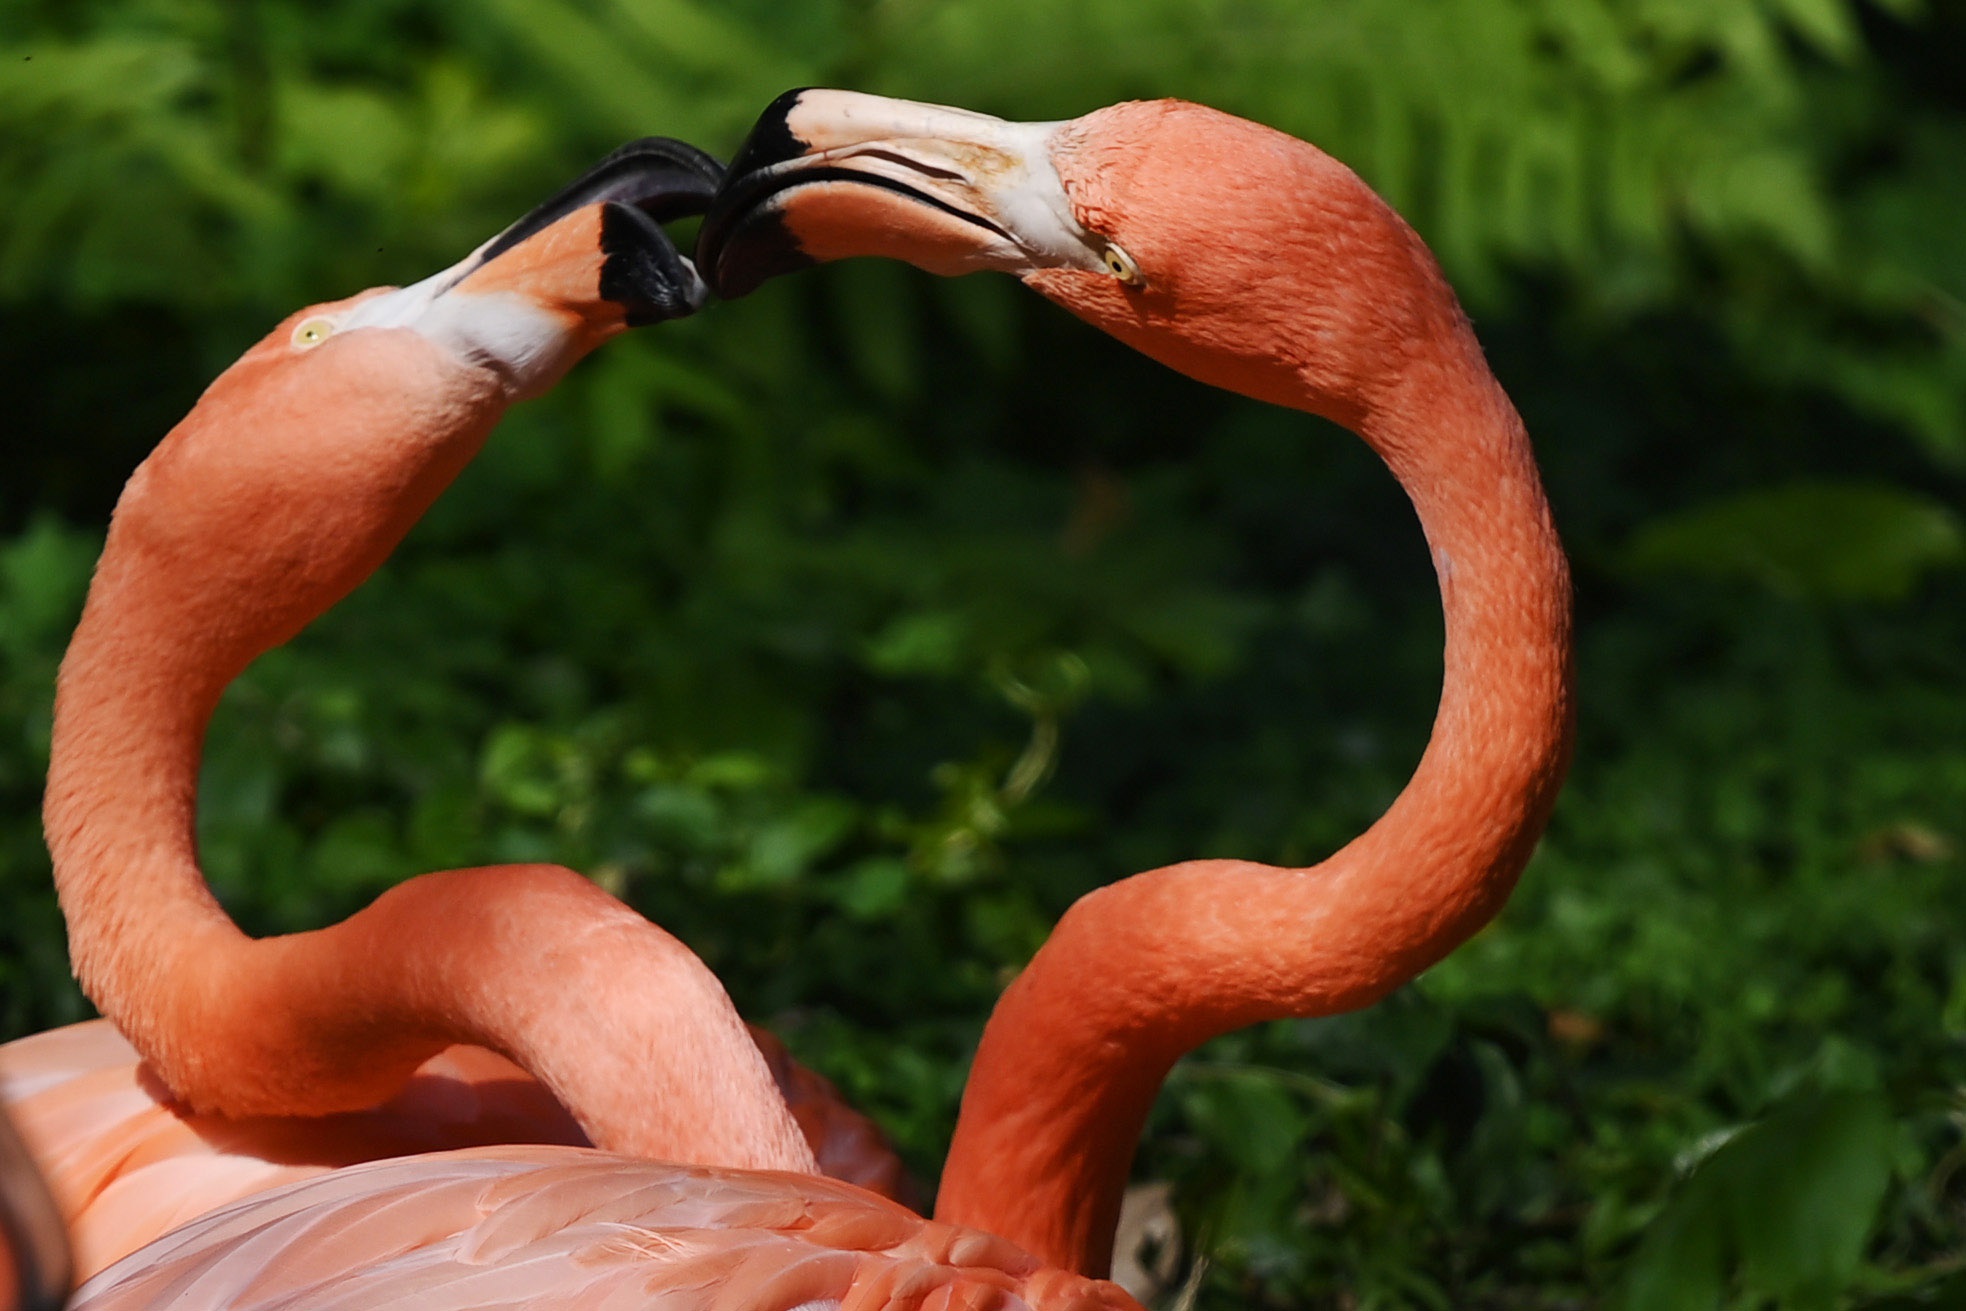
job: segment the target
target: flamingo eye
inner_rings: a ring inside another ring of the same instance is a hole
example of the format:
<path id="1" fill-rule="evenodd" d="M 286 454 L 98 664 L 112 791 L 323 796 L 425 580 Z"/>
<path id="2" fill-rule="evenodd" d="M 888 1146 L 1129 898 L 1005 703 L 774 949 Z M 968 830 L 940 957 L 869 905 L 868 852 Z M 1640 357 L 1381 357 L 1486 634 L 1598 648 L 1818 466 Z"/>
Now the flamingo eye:
<path id="1" fill-rule="evenodd" d="M 1107 244 L 1103 254 L 1103 262 L 1108 273 L 1117 281 L 1127 286 L 1138 287 L 1144 285 L 1144 278 L 1137 264 L 1129 254 L 1116 244 Z"/>
<path id="2" fill-rule="evenodd" d="M 294 346 L 301 349 L 311 348 L 325 340 L 336 330 L 333 322 L 326 318 L 316 317 L 303 321 L 294 331 L 292 341 Z"/>

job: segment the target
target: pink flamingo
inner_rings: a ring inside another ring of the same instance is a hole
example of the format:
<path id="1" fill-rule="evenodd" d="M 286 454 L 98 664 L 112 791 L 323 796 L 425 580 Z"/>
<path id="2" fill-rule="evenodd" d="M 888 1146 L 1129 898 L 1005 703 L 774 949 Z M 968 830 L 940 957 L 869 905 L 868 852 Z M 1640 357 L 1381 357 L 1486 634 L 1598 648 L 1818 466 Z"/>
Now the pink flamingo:
<path id="1" fill-rule="evenodd" d="M 1446 618 L 1445 685 L 1432 736 L 1411 782 L 1379 822 L 1325 862 L 1299 871 L 1240 861 L 1196 861 L 1136 876 L 1082 898 L 995 1009 L 974 1065 L 935 1213 L 1003 1235 L 1057 1266 L 1103 1272 L 1132 1153 L 1154 1095 L 1172 1062 L 1210 1037 L 1263 1019 L 1326 1014 L 1367 1006 L 1441 958 L 1499 911 L 1544 827 L 1568 763 L 1572 731 L 1569 576 L 1528 439 L 1436 263 L 1414 232 L 1348 169 L 1300 140 L 1200 106 L 1168 101 L 1121 104 L 1064 124 L 1017 124 L 959 111 L 827 90 L 781 97 L 734 162 L 699 248 L 699 263 L 724 295 L 813 260 L 890 253 L 937 272 L 1004 268 L 1068 310 L 1186 375 L 1245 395 L 1327 417 L 1357 432 L 1386 463 L 1412 500 L 1433 553 Z"/>
<path id="2" fill-rule="evenodd" d="M 205 726 L 223 688 L 258 654 L 288 639 L 369 575 L 478 448 L 509 404 L 548 389 L 578 358 L 631 325 L 687 315 L 702 302 L 703 284 L 657 223 L 705 207 L 722 172 L 714 160 L 680 143 L 651 138 L 623 149 L 457 265 L 417 284 L 299 310 L 227 370 L 128 481 L 60 677 L 44 816 L 76 972 L 107 1018 L 0 1048 L 0 1087 L 72 1224 L 85 1275 L 193 1216 L 266 1186 L 382 1155 L 502 1141 L 595 1142 L 633 1155 L 803 1171 L 816 1165 L 799 1120 L 816 1133 L 825 1163 L 880 1188 L 901 1186 L 900 1167 L 874 1130 L 766 1034 L 753 1040 L 710 971 L 680 943 L 568 869 L 539 865 L 448 871 L 411 880 L 331 929 L 255 941 L 241 933 L 206 889 L 193 844 L 196 783 Z"/>
<path id="3" fill-rule="evenodd" d="M 1198 106 L 1167 101 L 1116 106 L 1064 124 L 1015 124 L 964 112 L 835 91 L 786 95 L 760 121 L 704 225 L 698 263 L 729 294 L 806 263 L 863 254 L 897 255 L 936 272 L 1006 269 L 1078 315 L 1198 380 L 1344 422 L 1380 453 L 1413 500 L 1434 555 L 1447 622 L 1444 690 L 1433 734 L 1413 780 L 1384 817 L 1330 860 L 1304 870 L 1205 860 L 1138 875 L 1083 898 L 997 1007 L 977 1056 L 933 1224 L 826 1181 L 611 1162 L 539 1146 L 421 1158 L 446 1176 L 442 1218 L 395 1233 L 435 1195 L 414 1162 L 386 1162 L 307 1182 L 196 1222 L 85 1288 L 82 1306 L 101 1311 L 188 1292 L 225 1305 L 480 1307 L 506 1287 L 532 1307 L 638 1304 L 710 1308 L 1126 1306 L 1113 1286 L 1078 1278 L 1106 1268 L 1119 1196 L 1146 1108 L 1171 1062 L 1210 1035 L 1272 1016 L 1324 1014 L 1367 1005 L 1449 952 L 1502 906 L 1546 821 L 1568 761 L 1572 719 L 1568 572 L 1525 433 L 1431 256 L 1414 233 L 1345 167 L 1292 137 Z"/>

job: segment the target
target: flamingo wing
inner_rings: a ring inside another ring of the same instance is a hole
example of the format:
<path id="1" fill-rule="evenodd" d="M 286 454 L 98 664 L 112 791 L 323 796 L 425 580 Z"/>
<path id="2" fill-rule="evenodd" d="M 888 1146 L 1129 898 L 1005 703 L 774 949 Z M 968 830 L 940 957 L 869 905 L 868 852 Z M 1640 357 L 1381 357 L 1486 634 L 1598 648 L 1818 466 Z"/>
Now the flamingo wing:
<path id="1" fill-rule="evenodd" d="M 143 1067 L 135 1051 L 109 1022 L 97 1019 L 0 1045 L 0 1096 L 47 1179 L 70 1228 L 82 1279 L 198 1216 L 269 1189 L 363 1162 L 468 1147 L 523 1143 L 586 1146 L 587 1140 L 569 1114 L 514 1063 L 480 1047 L 452 1046 L 423 1064 L 398 1094 L 376 1110 L 311 1118 L 234 1119 L 186 1112 Z M 878 1128 L 842 1101 L 830 1083 L 793 1060 L 778 1039 L 754 1029 L 771 1069 L 824 1170 L 886 1195 L 908 1199 L 909 1180 Z"/>
<path id="2" fill-rule="evenodd" d="M 192 1218 L 261 1191 L 366 1160 L 449 1148 L 515 1141 L 584 1144 L 579 1128 L 542 1087 L 505 1059 L 483 1049 L 452 1047 L 426 1062 L 398 1095 L 374 1111 L 307 1119 L 232 1119 L 189 1113 L 171 1102 L 122 1035 L 99 1019 L 32 1036 L 0 1047 L 0 1093 L 68 1221 L 83 1278 Z"/>
<path id="3" fill-rule="evenodd" d="M 281 1188 L 198 1219 L 105 1271 L 79 1292 L 76 1311 L 112 1311 L 157 1305 L 328 1311 L 385 1305 L 422 1311 L 456 1308 L 666 1308 L 670 1311 L 815 1311 L 819 1308 L 920 1308 L 924 1311 L 1124 1311 L 1137 1305 L 1112 1284 L 1041 1267 L 1036 1259 L 996 1237 L 933 1222 L 859 1188 L 820 1177 L 712 1169 L 639 1161 L 579 1148 L 507 1145 L 359 1165 Z"/>

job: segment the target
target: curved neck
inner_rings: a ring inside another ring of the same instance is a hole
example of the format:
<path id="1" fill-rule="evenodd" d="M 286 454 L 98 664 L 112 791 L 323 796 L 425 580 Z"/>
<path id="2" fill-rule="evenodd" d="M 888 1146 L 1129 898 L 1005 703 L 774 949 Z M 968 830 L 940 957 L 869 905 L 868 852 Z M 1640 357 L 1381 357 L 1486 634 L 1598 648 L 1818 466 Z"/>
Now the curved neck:
<path id="1" fill-rule="evenodd" d="M 1542 830 L 1568 763 L 1572 727 L 1569 575 L 1523 427 L 1457 314 L 1446 349 L 1413 366 L 1356 424 L 1410 494 L 1432 550 L 1447 622 L 1443 692 L 1431 739 L 1409 785 L 1379 822 L 1324 863 L 1302 870 L 1237 861 L 1198 861 L 1137 875 L 1089 894 L 1074 906 L 992 1014 L 972 1069 L 937 1205 L 937 1218 L 989 1230 L 1019 1243 L 1048 1263 L 1103 1275 L 1135 1145 L 1160 1084 L 1176 1059 L 1211 1037 L 1265 1019 L 1338 1013 L 1370 1005 L 1444 956 L 1500 910 Z"/>
<path id="2" fill-rule="evenodd" d="M 180 532 L 197 511 L 161 489 L 183 476 L 171 439 L 130 482 L 60 674 L 44 818 L 77 979 L 180 1099 L 198 1110 L 235 1115 L 313 1115 L 372 1107 L 395 1093 L 417 1065 L 450 1043 L 472 1043 L 502 1052 L 540 1079 L 602 1147 L 669 1160 L 812 1171 L 812 1158 L 766 1065 L 717 980 L 687 948 L 572 872 L 545 865 L 457 871 L 411 879 L 347 921 L 323 930 L 255 941 L 242 934 L 208 891 L 194 844 L 197 778 L 205 728 L 224 688 L 259 652 L 285 639 L 367 576 L 475 449 L 490 419 L 469 425 L 453 448 L 360 533 L 320 532 L 282 555 L 256 540 Z M 358 542 L 338 559 L 331 545 Z"/>

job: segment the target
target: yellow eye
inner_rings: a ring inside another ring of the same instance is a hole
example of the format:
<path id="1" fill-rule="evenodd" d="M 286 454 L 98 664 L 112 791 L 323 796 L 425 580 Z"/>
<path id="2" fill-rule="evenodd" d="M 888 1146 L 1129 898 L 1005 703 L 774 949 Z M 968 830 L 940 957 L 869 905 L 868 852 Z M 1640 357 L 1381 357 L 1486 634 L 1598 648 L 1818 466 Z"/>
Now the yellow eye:
<path id="1" fill-rule="evenodd" d="M 1132 257 L 1116 244 L 1108 244 L 1103 255 L 1104 266 L 1112 277 L 1123 284 L 1136 287 L 1144 285 L 1144 277 Z"/>
<path id="2" fill-rule="evenodd" d="M 329 337 L 334 332 L 334 325 L 329 319 L 316 317 L 303 321 L 294 331 L 292 339 L 294 346 L 304 349 L 315 346 Z"/>

